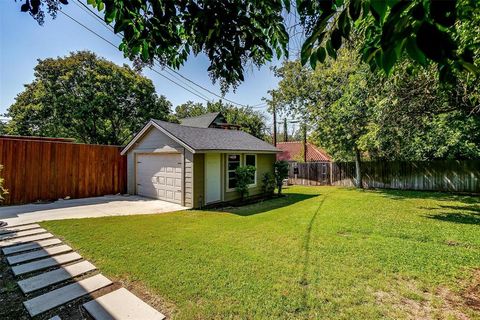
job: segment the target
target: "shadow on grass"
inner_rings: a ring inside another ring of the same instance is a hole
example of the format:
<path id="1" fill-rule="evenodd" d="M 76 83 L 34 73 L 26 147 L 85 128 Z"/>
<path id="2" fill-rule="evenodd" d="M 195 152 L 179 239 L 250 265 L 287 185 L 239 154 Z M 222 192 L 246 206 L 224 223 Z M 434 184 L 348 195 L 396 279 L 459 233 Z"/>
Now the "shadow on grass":
<path id="1" fill-rule="evenodd" d="M 442 201 L 455 201 L 467 204 L 480 204 L 480 196 L 476 195 L 455 194 L 451 193 L 442 192 L 426 191 L 404 190 L 384 189 L 369 189 L 372 191 L 382 195 L 390 199 L 395 200 L 418 199 L 428 199 Z"/>
<path id="2" fill-rule="evenodd" d="M 314 197 L 320 196 L 320 194 L 289 193 L 281 197 L 273 198 L 256 203 L 247 205 L 240 207 L 226 207 L 218 209 L 213 210 L 230 213 L 237 215 L 244 216 L 249 216 L 258 214 L 277 209 L 282 207 L 287 206 L 306 200 L 310 199 Z"/>
<path id="3" fill-rule="evenodd" d="M 437 208 L 427 208 L 433 211 L 438 210 L 442 210 L 442 212 L 429 214 L 425 216 L 428 218 L 441 221 L 456 223 L 465 224 L 480 225 L 480 205 L 458 206 L 447 206 L 441 205 Z M 448 212 L 443 212 L 443 210 L 452 210 Z"/>
<path id="4" fill-rule="evenodd" d="M 308 298 L 309 282 L 308 277 L 309 279 L 308 269 L 310 262 L 310 255 L 311 247 L 310 245 L 311 241 L 312 229 L 318 215 L 326 198 L 325 195 L 320 201 L 318 206 L 311 218 L 305 233 L 303 247 L 304 254 L 303 257 L 303 266 L 301 278 L 299 283 L 302 287 L 302 296 L 301 307 L 296 312 L 302 311 L 306 311 L 308 308 Z"/>

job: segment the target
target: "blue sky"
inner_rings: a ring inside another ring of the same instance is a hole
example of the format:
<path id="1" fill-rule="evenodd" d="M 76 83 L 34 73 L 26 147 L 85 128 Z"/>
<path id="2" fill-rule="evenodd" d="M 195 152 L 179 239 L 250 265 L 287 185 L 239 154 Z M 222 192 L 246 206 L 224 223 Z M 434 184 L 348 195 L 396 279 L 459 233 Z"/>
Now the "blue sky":
<path id="1" fill-rule="evenodd" d="M 0 0 L 0 114 L 4 113 L 13 102 L 16 95 L 23 90 L 23 86 L 33 80 L 33 69 L 39 59 L 66 55 L 70 52 L 80 50 L 90 50 L 101 56 L 118 64 L 129 63 L 124 57 L 122 53 L 66 17 L 60 13 L 54 21 L 48 17 L 44 26 L 40 26 L 27 14 L 20 12 L 21 1 L 7 0 Z M 255 67 L 247 69 L 245 81 L 235 92 L 231 91 L 225 97 L 239 103 L 251 105 L 262 103 L 261 97 L 267 97 L 267 91 L 276 87 L 277 81 L 270 69 L 275 62 L 264 66 L 259 70 Z M 152 80 L 159 95 L 165 95 L 172 103 L 174 107 L 189 100 L 200 102 L 204 101 L 151 71 L 145 68 L 143 74 Z M 190 57 L 187 62 L 178 72 L 216 93 L 220 92 L 219 86 L 212 84 L 207 72 L 209 63 L 205 56 Z M 121 41 L 96 20 L 70 1 L 69 5 L 64 6 L 63 10 L 114 43 Z M 216 98 L 206 93 L 212 99 Z"/>

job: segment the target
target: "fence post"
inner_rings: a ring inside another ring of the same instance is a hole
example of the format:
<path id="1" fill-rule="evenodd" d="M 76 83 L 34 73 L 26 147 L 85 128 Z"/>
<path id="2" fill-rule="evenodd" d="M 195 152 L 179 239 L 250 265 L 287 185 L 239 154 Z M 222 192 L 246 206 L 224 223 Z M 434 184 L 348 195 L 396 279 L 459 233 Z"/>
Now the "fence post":
<path id="1" fill-rule="evenodd" d="M 329 184 L 332 185 L 333 185 L 333 162 L 330 162 L 328 163 L 329 167 Z"/>

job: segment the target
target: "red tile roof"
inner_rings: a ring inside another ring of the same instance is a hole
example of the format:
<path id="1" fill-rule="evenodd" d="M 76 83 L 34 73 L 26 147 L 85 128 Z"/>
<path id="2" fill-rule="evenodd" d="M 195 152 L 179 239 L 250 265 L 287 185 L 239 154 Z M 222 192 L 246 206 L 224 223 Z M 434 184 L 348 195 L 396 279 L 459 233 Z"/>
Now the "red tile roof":
<path id="1" fill-rule="evenodd" d="M 277 142 L 277 148 L 283 151 L 277 154 L 277 160 L 296 161 L 294 160 L 303 159 L 303 142 L 296 141 L 292 142 Z M 311 144 L 307 142 L 307 162 L 322 161 L 331 161 L 331 157 L 322 149 Z"/>

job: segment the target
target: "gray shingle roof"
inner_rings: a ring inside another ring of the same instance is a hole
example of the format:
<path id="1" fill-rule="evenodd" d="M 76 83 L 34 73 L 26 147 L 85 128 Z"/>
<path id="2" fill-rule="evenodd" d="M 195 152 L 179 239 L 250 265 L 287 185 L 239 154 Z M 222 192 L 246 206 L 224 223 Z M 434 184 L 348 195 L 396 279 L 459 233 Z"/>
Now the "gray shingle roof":
<path id="1" fill-rule="evenodd" d="M 184 118 L 185 119 L 180 119 L 180 124 L 186 126 L 196 127 L 203 128 L 208 128 L 215 119 L 220 113 L 221 112 L 216 112 L 212 113 L 209 113 L 194 117 Z"/>
<path id="2" fill-rule="evenodd" d="M 152 120 L 159 126 L 191 148 L 196 151 L 222 150 L 223 151 L 248 151 L 257 152 L 261 151 L 266 152 L 279 152 L 279 150 L 272 145 L 245 132 L 237 130 L 230 130 L 211 128 L 202 128 L 187 126 L 156 120 Z"/>

